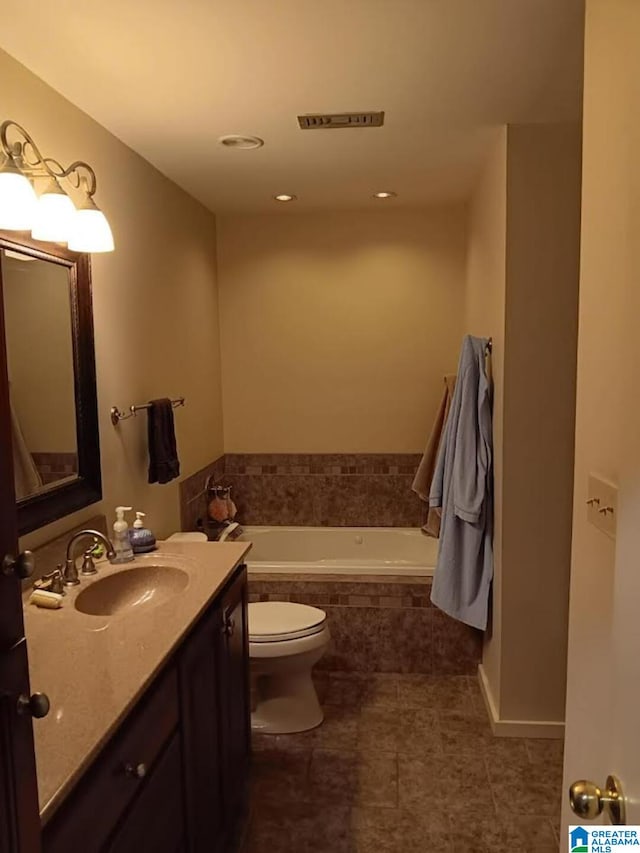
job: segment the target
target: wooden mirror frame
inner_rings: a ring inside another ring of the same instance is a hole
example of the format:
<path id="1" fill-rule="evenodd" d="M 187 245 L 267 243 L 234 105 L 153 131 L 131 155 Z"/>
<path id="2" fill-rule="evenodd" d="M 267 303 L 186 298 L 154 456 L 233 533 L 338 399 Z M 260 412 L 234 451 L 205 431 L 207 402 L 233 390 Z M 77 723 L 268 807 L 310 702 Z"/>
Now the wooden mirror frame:
<path id="1" fill-rule="evenodd" d="M 34 240 L 28 233 L 0 231 L 0 248 L 23 253 L 44 261 L 56 263 L 67 268 L 69 275 L 71 322 L 73 350 L 74 385 L 78 466 L 78 475 L 76 479 L 62 483 L 16 502 L 19 534 L 23 535 L 100 500 L 102 495 L 93 322 L 90 255 L 73 252 L 64 246 Z M 6 339 L 4 331 L 4 310 L 2 294 L 2 275 L 0 266 L 0 343 L 6 354 Z M 44 417 L 55 417 L 55 412 L 44 412 Z"/>

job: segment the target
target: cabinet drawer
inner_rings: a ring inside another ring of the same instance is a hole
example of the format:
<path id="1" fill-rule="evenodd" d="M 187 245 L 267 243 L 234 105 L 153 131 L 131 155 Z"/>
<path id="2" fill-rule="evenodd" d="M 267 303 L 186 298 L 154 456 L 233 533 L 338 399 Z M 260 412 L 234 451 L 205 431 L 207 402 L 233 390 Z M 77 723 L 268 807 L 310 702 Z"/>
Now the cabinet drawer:
<path id="1" fill-rule="evenodd" d="M 175 667 L 171 667 L 153 685 L 114 737 L 105 747 L 89 771 L 82 777 L 69 794 L 65 803 L 44 830 L 44 853 L 69 853 L 73 850 L 81 850 L 85 853 L 97 853 L 104 848 L 105 842 L 120 818 L 145 783 L 146 777 L 141 778 L 127 773 L 126 766 L 136 767 L 142 764 L 149 771 L 177 726 L 179 718 L 177 675 Z"/>

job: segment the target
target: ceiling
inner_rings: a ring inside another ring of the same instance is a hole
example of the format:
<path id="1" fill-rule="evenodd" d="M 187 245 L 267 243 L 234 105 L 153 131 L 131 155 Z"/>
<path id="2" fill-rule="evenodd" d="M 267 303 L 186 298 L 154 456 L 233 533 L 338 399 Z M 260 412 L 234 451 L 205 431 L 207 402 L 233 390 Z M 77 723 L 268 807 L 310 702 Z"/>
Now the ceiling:
<path id="1" fill-rule="evenodd" d="M 51 13 L 43 14 L 42 0 L 24 0 L 3 10 L 0 46 L 215 212 L 367 208 L 383 205 L 414 206 L 468 197 L 496 127 L 504 123 L 556 121 L 580 117 L 584 0 L 152 0 L 59 0 Z M 358 110 L 385 110 L 386 120 L 383 128 L 301 131 L 295 116 L 310 112 L 345 112 Z M 225 149 L 216 142 L 220 136 L 232 133 L 259 135 L 266 141 L 263 148 L 250 151 Z M 383 203 L 370 198 L 374 190 L 396 190 L 398 198 Z M 271 201 L 275 193 L 295 193 L 299 200 L 287 206 Z"/>

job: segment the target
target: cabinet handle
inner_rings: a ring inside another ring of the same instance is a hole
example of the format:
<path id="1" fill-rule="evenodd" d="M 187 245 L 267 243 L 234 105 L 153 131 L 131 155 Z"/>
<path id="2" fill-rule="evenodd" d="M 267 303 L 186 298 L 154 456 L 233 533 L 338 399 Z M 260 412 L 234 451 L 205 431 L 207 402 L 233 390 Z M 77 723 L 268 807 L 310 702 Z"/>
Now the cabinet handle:
<path id="1" fill-rule="evenodd" d="M 28 714 L 37 719 L 44 718 L 49 713 L 50 707 L 50 701 L 47 695 L 43 693 L 35 693 L 30 697 L 24 694 L 20 695 L 17 700 L 17 710 L 18 714 L 24 715 Z"/>
<path id="2" fill-rule="evenodd" d="M 31 551 L 26 550 L 16 557 L 7 553 L 2 562 L 2 573 L 7 576 L 15 575 L 21 579 L 24 579 L 31 576 L 35 568 L 35 557 Z"/>
<path id="3" fill-rule="evenodd" d="M 235 629 L 235 620 L 229 616 L 225 618 L 225 619 L 222 631 L 225 635 L 229 637 L 233 636 Z"/>
<path id="4" fill-rule="evenodd" d="M 147 772 L 147 766 L 143 763 L 134 764 L 130 763 L 126 763 L 124 768 L 126 775 L 132 778 L 137 779 L 142 779 L 146 776 Z"/>

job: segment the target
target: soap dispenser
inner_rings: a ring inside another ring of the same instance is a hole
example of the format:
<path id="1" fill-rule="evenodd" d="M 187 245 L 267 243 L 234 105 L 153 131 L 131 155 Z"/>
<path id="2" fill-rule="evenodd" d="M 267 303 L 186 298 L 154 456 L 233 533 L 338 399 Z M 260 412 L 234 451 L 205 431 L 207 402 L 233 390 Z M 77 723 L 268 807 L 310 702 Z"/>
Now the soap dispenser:
<path id="1" fill-rule="evenodd" d="M 134 554 L 149 552 L 155 550 L 156 546 L 156 540 L 152 531 L 146 527 L 143 521 L 145 517 L 145 512 L 136 511 L 136 519 L 130 532 L 130 541 Z"/>
<path id="2" fill-rule="evenodd" d="M 129 562 L 133 560 L 134 556 L 129 536 L 129 527 L 124 517 L 124 513 L 131 510 L 131 507 L 120 506 L 116 508 L 116 520 L 113 526 L 114 535 L 113 540 L 114 548 L 116 555 L 111 563 L 118 564 Z"/>

